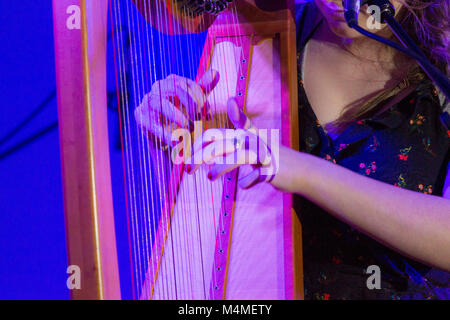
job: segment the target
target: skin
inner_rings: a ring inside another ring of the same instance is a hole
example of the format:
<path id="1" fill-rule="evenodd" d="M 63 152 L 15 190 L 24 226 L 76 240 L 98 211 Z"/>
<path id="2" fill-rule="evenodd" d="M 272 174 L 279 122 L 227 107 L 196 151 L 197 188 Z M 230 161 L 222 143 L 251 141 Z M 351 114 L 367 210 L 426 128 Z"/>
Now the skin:
<path id="1" fill-rule="evenodd" d="M 257 183 L 269 180 L 274 187 L 282 191 L 301 195 L 325 209 L 329 213 L 406 256 L 434 267 L 450 272 L 450 173 L 447 174 L 443 197 L 428 195 L 399 188 L 361 175 L 317 157 L 280 146 L 278 163 L 270 163 L 278 168 L 276 175 L 270 179 L 263 177 L 247 179 L 240 187 L 248 188 Z M 316 3 L 326 20 L 310 42 L 307 48 L 304 76 L 305 90 L 312 107 L 320 123 L 325 124 L 336 119 L 345 106 L 359 99 L 369 97 L 394 83 L 404 76 L 411 62 L 394 51 L 360 35 L 346 25 L 342 17 L 334 11 L 339 11 L 340 1 L 336 1 L 332 4 L 325 0 L 316 0 Z M 180 86 L 178 90 L 185 90 L 196 103 L 194 113 L 204 107 L 204 93 L 199 94 L 197 88 L 207 87 L 211 91 L 218 75 L 211 70 L 203 84 L 198 84 L 195 90 Z M 236 112 L 237 105 L 229 103 L 229 116 L 236 127 L 245 129 L 251 126 L 243 113 Z M 213 164 L 209 175 L 210 179 L 215 179 L 239 165 L 227 166 Z M 152 105 L 144 101 L 136 112 L 156 112 L 161 106 L 157 104 Z M 180 77 L 160 82 L 161 87 L 168 87 L 174 80 L 182 82 Z M 228 150 L 224 153 L 214 155 L 219 159 L 241 150 Z M 194 147 L 194 152 L 201 152 L 206 145 L 198 144 Z M 364 25 L 367 16 L 362 14 L 359 21 L 359 25 Z M 163 97 L 169 96 L 162 90 L 157 93 L 152 90 L 153 94 L 158 94 Z M 390 30 L 383 29 L 378 32 L 387 37 Z M 146 129 L 151 130 L 137 117 L 137 121 Z M 181 125 L 187 120 L 178 119 L 177 123 Z M 191 174 L 198 166 L 194 168 L 186 167 Z M 394 1 L 397 11 L 400 6 L 399 2 Z M 253 165 L 254 172 L 258 172 L 258 165 Z M 214 159 L 208 159 L 208 163 L 214 163 Z"/>
<path id="2" fill-rule="evenodd" d="M 396 50 L 362 35 L 348 27 L 343 16 L 343 11 L 340 4 L 323 0 L 316 0 L 317 6 L 324 16 L 325 20 L 309 42 L 306 48 L 304 74 L 304 88 L 313 109 L 320 123 L 324 125 L 337 119 L 345 107 L 361 99 L 368 99 L 399 82 L 406 74 L 408 69 L 412 62 Z M 365 27 L 369 16 L 363 6 L 359 18 L 359 25 Z M 381 36 L 387 37 L 391 35 L 387 26 L 375 32 Z M 401 5 L 394 1 L 398 13 Z M 322 90 L 326 87 L 330 90 Z"/>

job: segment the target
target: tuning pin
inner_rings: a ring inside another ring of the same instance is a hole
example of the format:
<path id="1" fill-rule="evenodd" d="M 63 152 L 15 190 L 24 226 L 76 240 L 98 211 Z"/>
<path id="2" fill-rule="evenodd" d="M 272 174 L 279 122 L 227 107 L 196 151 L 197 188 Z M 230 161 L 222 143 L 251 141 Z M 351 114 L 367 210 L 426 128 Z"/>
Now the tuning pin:
<path id="1" fill-rule="evenodd" d="M 205 12 L 212 14 L 217 14 L 226 9 L 233 0 L 177 0 L 177 2 L 181 3 L 181 8 L 186 11 L 191 15 L 197 16 Z"/>

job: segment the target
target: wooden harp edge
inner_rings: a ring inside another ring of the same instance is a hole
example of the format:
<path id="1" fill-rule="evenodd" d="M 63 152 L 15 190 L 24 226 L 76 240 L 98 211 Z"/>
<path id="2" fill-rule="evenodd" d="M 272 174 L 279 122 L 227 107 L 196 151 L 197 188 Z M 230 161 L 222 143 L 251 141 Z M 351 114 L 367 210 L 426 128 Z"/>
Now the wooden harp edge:
<path id="1" fill-rule="evenodd" d="M 302 245 L 302 226 L 298 214 L 293 206 L 293 194 L 284 194 L 283 196 L 285 225 L 284 234 L 288 243 L 285 247 L 285 259 L 286 257 L 285 269 L 288 279 L 286 279 L 286 291 L 288 299 L 299 300 L 304 300 L 303 254 Z M 283 76 L 288 80 L 288 87 L 289 103 L 281 104 L 286 108 L 283 113 L 288 119 L 284 118 L 284 123 L 289 123 L 289 128 L 283 128 L 283 144 L 288 145 L 295 150 L 299 150 L 298 94 L 297 61 L 296 26 L 294 16 L 288 17 L 287 32 L 282 35 L 282 43 L 285 43 L 285 50 L 281 50 L 282 54 L 282 64 L 288 68 L 281 71 L 288 74 Z"/>
<path id="2" fill-rule="evenodd" d="M 116 247 L 110 171 L 107 125 L 106 92 L 106 29 L 108 0 L 97 1 L 88 4 L 87 9 L 85 0 L 53 0 L 54 32 L 58 111 L 65 217 L 68 264 L 78 266 L 81 273 L 80 288 L 74 288 L 70 291 L 72 299 L 120 299 L 120 288 Z"/>

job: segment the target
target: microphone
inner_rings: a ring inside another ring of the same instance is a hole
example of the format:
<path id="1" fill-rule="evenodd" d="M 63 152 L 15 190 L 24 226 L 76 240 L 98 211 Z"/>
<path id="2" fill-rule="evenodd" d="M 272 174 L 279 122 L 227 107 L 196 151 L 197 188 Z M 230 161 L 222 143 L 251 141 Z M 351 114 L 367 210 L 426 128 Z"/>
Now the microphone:
<path id="1" fill-rule="evenodd" d="M 343 0 L 342 3 L 344 11 L 344 17 L 349 27 L 352 27 L 358 24 L 358 17 L 360 10 L 361 5 L 365 4 L 368 0 Z"/>

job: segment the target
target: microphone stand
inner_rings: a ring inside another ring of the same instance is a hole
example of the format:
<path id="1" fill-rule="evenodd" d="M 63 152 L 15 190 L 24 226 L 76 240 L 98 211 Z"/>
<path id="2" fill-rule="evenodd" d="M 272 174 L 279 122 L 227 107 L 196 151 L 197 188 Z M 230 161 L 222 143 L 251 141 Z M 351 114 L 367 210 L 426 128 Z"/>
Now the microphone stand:
<path id="1" fill-rule="evenodd" d="M 430 62 L 420 49 L 398 22 L 394 18 L 395 11 L 393 5 L 387 0 L 367 0 L 362 3 L 367 3 L 370 5 L 375 5 L 379 7 L 381 11 L 381 23 L 386 23 L 401 43 L 402 43 L 403 47 L 400 46 L 396 43 L 377 35 L 362 28 L 358 24 L 357 19 L 348 19 L 346 14 L 346 18 L 348 25 L 364 35 L 388 45 L 414 58 L 422 69 L 441 91 L 449 101 L 450 99 L 450 82 L 449 78 Z M 450 135 L 450 114 L 444 110 L 441 115 L 441 120 L 448 134 Z"/>

